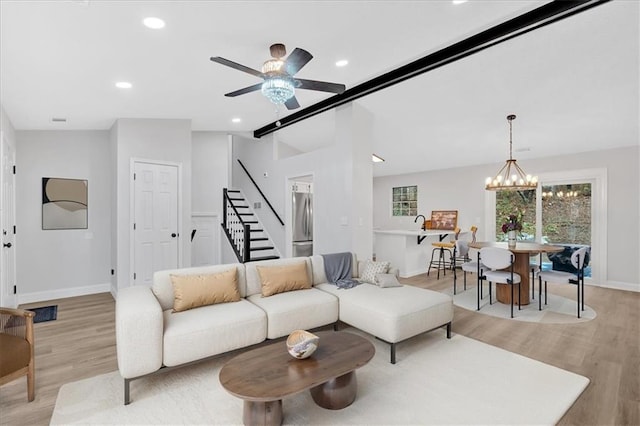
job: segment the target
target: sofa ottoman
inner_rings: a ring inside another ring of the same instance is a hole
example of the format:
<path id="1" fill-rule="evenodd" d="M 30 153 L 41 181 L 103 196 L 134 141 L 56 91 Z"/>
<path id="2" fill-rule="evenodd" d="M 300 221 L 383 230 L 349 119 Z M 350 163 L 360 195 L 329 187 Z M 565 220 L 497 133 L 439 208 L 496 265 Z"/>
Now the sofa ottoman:
<path id="1" fill-rule="evenodd" d="M 390 362 L 395 365 L 396 359 L 395 351 L 397 343 L 417 335 L 447 325 L 447 338 L 450 338 L 451 324 L 453 317 L 453 299 L 448 295 L 430 290 L 404 285 L 400 287 L 381 288 L 374 284 L 362 283 L 351 289 L 339 289 L 335 285 L 324 283 L 315 286 L 321 290 L 334 295 L 339 299 L 340 308 L 339 315 L 340 321 L 362 330 L 386 342 L 391 345 Z"/>

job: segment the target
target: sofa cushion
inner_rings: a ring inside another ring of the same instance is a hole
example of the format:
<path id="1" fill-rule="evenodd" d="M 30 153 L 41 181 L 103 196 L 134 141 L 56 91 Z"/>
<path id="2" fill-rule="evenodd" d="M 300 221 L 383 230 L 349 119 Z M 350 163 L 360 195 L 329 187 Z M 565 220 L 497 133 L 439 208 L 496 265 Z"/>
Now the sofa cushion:
<path id="1" fill-rule="evenodd" d="M 288 335 L 295 329 L 310 329 L 334 323 L 338 320 L 338 300 L 335 296 L 313 288 L 277 294 L 269 297 L 263 297 L 259 294 L 250 295 L 247 299 L 266 312 L 268 325 L 267 338 L 272 339 Z"/>
<path id="2" fill-rule="evenodd" d="M 240 294 L 238 289 L 237 274 L 237 268 L 222 272 L 213 274 L 175 275 L 170 275 L 174 290 L 174 301 L 173 312 L 179 312 L 197 307 L 220 303 L 237 302 L 240 298 Z"/>
<path id="3" fill-rule="evenodd" d="M 340 299 L 340 320 L 386 341 L 390 343 L 395 343 L 448 323 L 453 320 L 453 302 L 451 296 L 430 290 L 405 285 L 400 287 L 382 288 L 372 284 L 363 283 L 351 289 L 343 290 L 329 284 L 319 284 L 317 288 L 335 295 Z"/>
<path id="4" fill-rule="evenodd" d="M 158 271 L 154 273 L 153 282 L 151 288 L 154 294 L 160 303 L 161 307 L 163 311 L 173 309 L 174 301 L 174 292 L 171 280 L 171 275 L 184 275 L 207 274 L 225 272 L 235 268 L 237 272 L 238 287 L 241 297 L 246 297 L 246 290 L 245 269 L 243 264 L 230 264 L 207 266 Z"/>
<path id="5" fill-rule="evenodd" d="M 307 271 L 307 263 L 302 259 L 299 263 L 283 265 L 265 266 L 256 266 L 261 283 L 261 292 L 263 297 L 273 296 L 272 295 L 289 291 L 305 289 L 311 288 L 311 280 Z"/>
<path id="6" fill-rule="evenodd" d="M 164 311 L 163 362 L 165 366 L 174 366 L 255 344 L 262 342 L 266 337 L 267 322 L 265 313 L 260 308 L 244 299 L 237 302 L 211 305 L 176 313 L 169 310 Z"/>
<path id="7" fill-rule="evenodd" d="M 311 268 L 311 264 L 308 257 L 298 257 L 296 258 L 287 258 L 252 262 L 248 262 L 244 264 L 246 272 L 246 296 L 249 296 L 262 293 L 262 284 L 257 270 L 257 266 L 264 267 L 293 265 L 298 264 L 304 261 L 306 265 L 306 270 L 309 282 L 312 282 Z"/>

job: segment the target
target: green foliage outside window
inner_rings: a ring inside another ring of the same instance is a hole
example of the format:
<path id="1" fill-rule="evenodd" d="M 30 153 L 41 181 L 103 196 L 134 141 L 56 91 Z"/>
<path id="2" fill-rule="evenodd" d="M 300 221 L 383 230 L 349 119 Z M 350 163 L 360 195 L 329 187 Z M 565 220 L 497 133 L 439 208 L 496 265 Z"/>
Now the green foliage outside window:
<path id="1" fill-rule="evenodd" d="M 571 244 L 591 244 L 591 184 L 586 183 L 582 184 L 548 185 L 542 186 L 542 243 Z M 507 236 L 501 229 L 509 215 L 514 214 L 521 218 L 523 230 L 516 236 L 520 240 L 535 240 L 536 226 L 536 190 L 526 191 L 497 191 L 496 196 L 496 241 L 507 241 Z"/>

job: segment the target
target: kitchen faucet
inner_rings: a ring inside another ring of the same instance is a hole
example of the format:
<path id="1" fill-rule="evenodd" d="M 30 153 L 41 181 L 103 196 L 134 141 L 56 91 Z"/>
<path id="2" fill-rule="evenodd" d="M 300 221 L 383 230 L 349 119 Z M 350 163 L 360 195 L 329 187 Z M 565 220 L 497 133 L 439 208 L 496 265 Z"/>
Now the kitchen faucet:
<path id="1" fill-rule="evenodd" d="M 414 223 L 417 223 L 418 219 L 418 218 L 422 217 L 423 219 L 421 228 L 423 229 L 421 230 L 425 230 L 425 226 L 426 218 L 424 215 L 420 214 L 421 215 L 417 215 L 414 221 Z"/>

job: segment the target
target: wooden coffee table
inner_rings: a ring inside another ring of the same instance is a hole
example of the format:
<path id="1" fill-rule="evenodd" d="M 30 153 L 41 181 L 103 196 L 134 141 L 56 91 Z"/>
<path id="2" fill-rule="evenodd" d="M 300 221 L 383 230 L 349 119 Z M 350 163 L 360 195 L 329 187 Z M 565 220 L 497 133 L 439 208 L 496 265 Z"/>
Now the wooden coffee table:
<path id="1" fill-rule="evenodd" d="M 329 331 L 316 333 L 320 337 L 318 349 L 307 359 L 295 359 L 288 352 L 284 341 L 257 348 L 236 356 L 223 366 L 219 374 L 219 379 L 223 387 L 231 394 L 244 400 L 243 421 L 245 425 L 279 425 L 283 422 L 282 405 L 282 398 L 309 389 L 313 400 L 321 407 L 335 410 L 347 407 L 355 400 L 357 389 L 355 370 L 369 362 L 376 352 L 371 342 L 360 336 L 346 332 Z"/>

